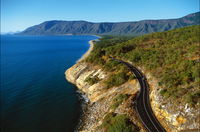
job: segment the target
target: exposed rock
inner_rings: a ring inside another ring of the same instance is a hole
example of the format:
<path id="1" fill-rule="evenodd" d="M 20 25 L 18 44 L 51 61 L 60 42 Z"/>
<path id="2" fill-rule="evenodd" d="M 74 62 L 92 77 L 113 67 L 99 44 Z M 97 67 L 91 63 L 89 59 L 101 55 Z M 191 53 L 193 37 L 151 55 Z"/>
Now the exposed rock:
<path id="1" fill-rule="evenodd" d="M 89 100 L 88 107 L 85 107 L 81 125 L 78 130 L 82 132 L 86 132 L 101 131 L 96 128 L 100 126 L 105 115 L 110 112 L 113 112 L 121 114 L 127 114 L 132 122 L 138 126 L 140 127 L 141 132 L 145 131 L 136 113 L 133 108 L 133 103 L 132 99 L 135 97 L 136 93 L 139 89 L 139 83 L 135 80 L 131 80 L 120 86 L 107 89 L 104 85 L 103 80 L 105 80 L 108 76 L 103 70 L 98 67 L 92 66 L 90 64 L 83 62 L 79 62 L 70 68 L 65 72 L 66 78 L 68 81 L 76 85 L 80 91 L 81 91 L 86 95 Z M 114 110 L 110 108 L 113 102 L 113 99 L 120 94 L 129 94 L 130 96 L 128 100 L 124 102 L 115 110 Z M 100 80 L 99 82 L 95 84 L 90 86 L 89 84 L 85 82 L 85 79 L 90 76 L 97 76 Z"/>
<path id="2" fill-rule="evenodd" d="M 150 87 L 150 93 L 151 105 L 153 110 L 155 114 L 158 119 L 168 132 L 178 132 L 183 130 L 187 130 L 188 131 L 196 129 L 196 130 L 200 128 L 200 112 L 196 109 L 191 107 L 187 104 L 182 104 L 176 101 L 171 102 L 171 101 L 162 97 L 159 93 L 161 88 L 158 85 L 158 81 L 149 73 L 145 71 L 142 72 L 145 73 L 146 76 Z"/>
<path id="3" fill-rule="evenodd" d="M 127 114 L 132 122 L 138 126 L 139 126 L 141 132 L 145 131 L 145 130 L 138 117 L 137 114 L 133 108 L 133 103 L 132 103 L 136 93 L 139 89 L 139 83 L 135 80 L 129 81 L 119 87 L 115 87 L 108 89 L 104 86 L 103 80 L 104 80 L 108 77 L 108 73 L 105 73 L 101 68 L 93 66 L 87 63 L 83 62 L 79 62 L 66 71 L 66 79 L 77 86 L 79 89 L 81 91 L 88 97 L 89 101 L 88 107 L 84 111 L 84 115 L 83 119 L 82 124 L 79 129 L 82 132 L 89 132 L 98 131 L 97 128 L 102 122 L 103 118 L 107 113 L 112 112 L 123 114 Z M 160 86 L 158 86 L 158 82 L 149 72 L 142 70 L 144 68 L 140 68 L 142 72 L 146 75 L 150 88 L 150 95 L 151 105 L 154 112 L 156 116 L 161 123 L 168 132 L 189 131 L 197 131 L 200 127 L 200 113 L 198 110 L 191 107 L 187 104 L 180 104 L 176 101 L 172 102 L 169 100 L 165 99 L 159 94 Z M 119 105 L 115 110 L 109 109 L 112 104 L 112 100 L 119 94 L 127 94 L 131 95 L 128 100 Z M 100 80 L 99 82 L 91 86 L 84 81 L 89 76 L 97 76 Z"/>

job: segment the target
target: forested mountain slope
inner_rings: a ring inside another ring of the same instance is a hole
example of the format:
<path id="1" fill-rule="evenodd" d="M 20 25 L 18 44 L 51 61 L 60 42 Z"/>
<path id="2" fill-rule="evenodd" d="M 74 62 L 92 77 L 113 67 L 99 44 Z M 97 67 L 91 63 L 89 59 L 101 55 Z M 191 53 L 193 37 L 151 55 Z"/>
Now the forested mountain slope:
<path id="1" fill-rule="evenodd" d="M 154 32 L 160 32 L 169 30 L 186 26 L 193 25 L 199 25 L 200 21 L 199 19 L 200 15 L 200 12 L 190 14 L 184 17 L 176 19 L 151 20 L 146 20 L 131 22 L 115 22 L 117 23 L 109 22 L 96 23 L 84 21 L 56 21 L 58 20 L 52 21 L 48 21 L 41 23 L 41 24 L 30 27 L 23 31 L 17 34 L 24 35 L 54 35 L 73 34 L 77 34 L 81 35 L 90 34 L 95 35 L 93 34 L 100 35 L 129 35 L 136 36 Z"/>

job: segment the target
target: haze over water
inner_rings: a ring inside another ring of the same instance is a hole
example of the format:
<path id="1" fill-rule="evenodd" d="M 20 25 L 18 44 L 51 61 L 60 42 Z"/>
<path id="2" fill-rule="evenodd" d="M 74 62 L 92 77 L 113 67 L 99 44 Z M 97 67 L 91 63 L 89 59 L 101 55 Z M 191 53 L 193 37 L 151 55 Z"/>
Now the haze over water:
<path id="1" fill-rule="evenodd" d="M 1 111 L 2 115 L 3 129 L 4 132 L 69 132 L 73 131 L 77 124 L 80 116 L 81 106 L 80 100 L 76 91 L 76 87 L 66 81 L 64 73 L 66 69 L 73 65 L 87 50 L 89 47 L 88 41 L 98 37 L 92 36 L 1 36 L 1 93 L 2 105 Z"/>

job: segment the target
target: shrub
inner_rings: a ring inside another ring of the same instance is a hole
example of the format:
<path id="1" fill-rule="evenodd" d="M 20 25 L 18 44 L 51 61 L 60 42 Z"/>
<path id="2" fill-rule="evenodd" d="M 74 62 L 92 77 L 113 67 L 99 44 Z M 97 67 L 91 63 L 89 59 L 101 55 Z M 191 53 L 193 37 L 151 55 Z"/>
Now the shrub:
<path id="1" fill-rule="evenodd" d="M 198 91 L 195 91 L 187 95 L 186 99 L 187 103 L 188 103 L 193 106 L 197 104 L 200 100 L 200 90 L 196 90 Z"/>
<path id="2" fill-rule="evenodd" d="M 127 77 L 126 73 L 122 72 L 118 72 L 120 73 L 113 74 L 109 76 L 109 77 L 105 82 L 105 83 L 107 87 L 107 88 L 111 88 L 112 87 L 121 85 L 127 81 L 128 79 L 128 75 Z"/>
<path id="3" fill-rule="evenodd" d="M 100 80 L 97 75 L 96 76 L 92 77 L 94 76 L 88 76 L 85 80 L 85 82 L 90 83 L 88 84 L 92 85 L 99 82 Z"/>
<path id="4" fill-rule="evenodd" d="M 124 101 L 128 99 L 129 95 L 127 94 L 120 94 L 113 99 L 113 104 L 111 105 L 111 109 L 115 109 Z"/>
<path id="5" fill-rule="evenodd" d="M 120 63 L 116 61 L 110 60 L 108 60 L 105 64 L 104 66 L 103 64 L 103 68 L 107 71 L 113 71 L 117 69 L 117 67 Z"/>
<path id="6" fill-rule="evenodd" d="M 117 115 L 113 113 L 110 113 L 106 115 L 101 126 L 100 127 L 100 128 L 105 130 L 107 132 L 139 132 L 139 129 L 131 122 L 130 122 L 129 118 L 125 115 Z"/>

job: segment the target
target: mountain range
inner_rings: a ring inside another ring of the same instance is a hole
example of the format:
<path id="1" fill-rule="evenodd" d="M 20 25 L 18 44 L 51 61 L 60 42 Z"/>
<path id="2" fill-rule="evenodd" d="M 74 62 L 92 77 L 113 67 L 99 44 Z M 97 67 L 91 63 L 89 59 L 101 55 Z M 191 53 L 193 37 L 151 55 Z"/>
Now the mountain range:
<path id="1" fill-rule="evenodd" d="M 150 20 L 146 20 L 131 22 L 103 22 L 97 23 L 85 21 L 57 21 L 59 20 L 48 21 L 41 23 L 41 24 L 30 27 L 23 31 L 16 34 L 25 35 L 60 35 L 71 34 L 80 35 L 93 34 L 100 35 L 129 35 L 136 36 L 154 32 L 160 32 L 169 30 L 182 27 L 193 25 L 199 25 L 200 23 L 200 12 L 190 14 L 181 18 L 173 19 Z"/>

